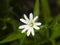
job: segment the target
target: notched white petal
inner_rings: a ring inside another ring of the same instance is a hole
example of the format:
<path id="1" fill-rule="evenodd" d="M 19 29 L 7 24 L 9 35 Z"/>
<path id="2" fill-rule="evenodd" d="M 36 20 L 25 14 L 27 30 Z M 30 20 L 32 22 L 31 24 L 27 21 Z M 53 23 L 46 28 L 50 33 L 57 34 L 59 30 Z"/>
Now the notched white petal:
<path id="1" fill-rule="evenodd" d="M 39 27 L 35 26 L 33 27 L 37 30 L 41 29 Z"/>
<path id="2" fill-rule="evenodd" d="M 31 28 L 31 32 L 33 36 L 35 35 L 34 32 L 33 28 L 32 30 Z"/>
<path id="3" fill-rule="evenodd" d="M 28 17 L 24 14 L 24 18 L 28 21 L 29 21 Z"/>
<path id="4" fill-rule="evenodd" d="M 26 24 L 27 24 L 27 21 L 23 19 L 20 19 L 20 21 Z"/>
<path id="5" fill-rule="evenodd" d="M 27 36 L 29 36 L 31 31 L 29 29 L 27 32 Z"/>
<path id="6" fill-rule="evenodd" d="M 23 33 L 28 29 L 24 29 L 23 31 L 22 29 L 22 33 Z"/>
<path id="7" fill-rule="evenodd" d="M 33 23 L 38 26 L 42 24 L 40 23 Z"/>
<path id="8" fill-rule="evenodd" d="M 34 23 L 38 18 L 38 16 L 37 16 L 33 19 Z"/>
<path id="9" fill-rule="evenodd" d="M 33 14 L 31 12 L 29 17 L 30 19 L 31 22 L 33 19 Z"/>
<path id="10" fill-rule="evenodd" d="M 21 25 L 23 26 L 19 26 L 19 29 L 21 29 L 25 28 L 25 25 Z"/>

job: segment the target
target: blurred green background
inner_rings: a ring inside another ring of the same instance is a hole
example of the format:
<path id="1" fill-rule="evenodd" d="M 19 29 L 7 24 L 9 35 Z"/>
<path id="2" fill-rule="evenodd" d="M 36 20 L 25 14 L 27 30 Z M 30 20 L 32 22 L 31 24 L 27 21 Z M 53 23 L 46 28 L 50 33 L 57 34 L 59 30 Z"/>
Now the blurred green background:
<path id="1" fill-rule="evenodd" d="M 60 0 L 0 0 L 0 45 L 60 45 Z M 28 38 L 26 35 L 26 33 L 22 34 L 20 29 L 17 28 L 21 25 L 22 25 L 22 24 L 19 19 L 23 17 L 23 14 L 26 14 L 28 17 L 30 12 L 31 13 L 32 12 L 34 14 L 34 18 L 35 16 L 39 16 L 39 17 L 38 21 L 42 23 L 43 24 L 39 27 L 42 28 L 40 30 L 35 32 L 35 36 L 34 37 L 30 35 Z"/>

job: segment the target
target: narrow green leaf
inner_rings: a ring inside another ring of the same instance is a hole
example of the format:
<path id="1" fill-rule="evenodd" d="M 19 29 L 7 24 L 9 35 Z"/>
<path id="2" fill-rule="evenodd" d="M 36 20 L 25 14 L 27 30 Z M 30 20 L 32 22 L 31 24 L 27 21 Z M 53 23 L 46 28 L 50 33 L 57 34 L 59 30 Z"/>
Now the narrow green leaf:
<path id="1" fill-rule="evenodd" d="M 39 14 L 39 0 L 36 0 L 34 10 L 34 16 L 38 16 Z"/>
<path id="2" fill-rule="evenodd" d="M 50 15 L 50 10 L 48 2 L 48 0 L 41 0 L 42 8 L 42 13 L 44 20 L 43 18 L 44 22 L 45 24 L 46 22 L 46 24 L 51 21 L 51 15 L 50 17 L 51 13 Z"/>
<path id="3" fill-rule="evenodd" d="M 0 40 L 0 44 L 3 43 L 5 43 L 13 41 L 17 39 L 22 39 L 23 38 L 25 34 L 23 34 L 20 32 L 16 33 L 12 33 L 6 37 L 6 38 L 1 41 Z"/>

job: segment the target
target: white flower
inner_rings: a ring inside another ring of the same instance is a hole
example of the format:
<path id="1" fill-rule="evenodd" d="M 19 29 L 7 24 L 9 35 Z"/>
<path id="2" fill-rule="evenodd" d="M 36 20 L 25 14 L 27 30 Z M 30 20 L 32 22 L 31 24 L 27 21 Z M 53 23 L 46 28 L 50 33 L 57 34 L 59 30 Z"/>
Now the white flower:
<path id="1" fill-rule="evenodd" d="M 27 36 L 31 35 L 30 34 L 30 33 L 34 36 L 35 35 L 34 31 L 34 27 L 37 31 L 38 30 L 41 28 L 37 27 L 42 24 L 39 22 L 35 22 L 38 17 L 37 15 L 33 20 L 33 15 L 34 14 L 30 13 L 29 18 L 29 20 L 25 14 L 24 13 L 24 17 L 26 19 L 23 19 L 23 18 L 19 20 L 24 23 L 26 24 L 24 25 L 19 26 L 19 29 L 23 29 L 22 32 L 23 33 L 27 31 Z"/>

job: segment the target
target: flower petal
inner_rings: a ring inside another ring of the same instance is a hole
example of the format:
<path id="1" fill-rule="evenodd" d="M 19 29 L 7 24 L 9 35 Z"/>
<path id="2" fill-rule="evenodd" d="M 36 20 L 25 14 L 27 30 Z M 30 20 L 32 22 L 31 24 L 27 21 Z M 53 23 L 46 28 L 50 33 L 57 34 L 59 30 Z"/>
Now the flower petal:
<path id="1" fill-rule="evenodd" d="M 38 25 L 37 26 L 41 25 L 41 23 L 34 23 L 34 25 Z"/>
<path id="2" fill-rule="evenodd" d="M 21 25 L 23 26 L 19 26 L 19 29 L 21 29 L 25 28 L 26 25 Z"/>
<path id="3" fill-rule="evenodd" d="M 29 36 L 31 31 L 29 29 L 27 32 L 27 36 Z"/>
<path id="4" fill-rule="evenodd" d="M 20 21 L 26 24 L 27 24 L 27 21 L 23 19 L 20 19 Z"/>
<path id="5" fill-rule="evenodd" d="M 24 14 L 24 18 L 28 21 L 29 21 L 28 17 Z"/>
<path id="6" fill-rule="evenodd" d="M 23 33 L 28 29 L 24 29 L 23 31 L 22 29 L 22 33 Z"/>
<path id="7" fill-rule="evenodd" d="M 31 12 L 29 17 L 30 19 L 31 22 L 33 19 L 33 14 Z"/>
<path id="8" fill-rule="evenodd" d="M 37 30 L 41 29 L 40 28 L 36 26 L 33 26 L 33 28 L 35 28 Z"/>
<path id="9" fill-rule="evenodd" d="M 32 35 L 34 36 L 35 35 L 34 32 L 33 27 L 31 30 Z"/>
<path id="10" fill-rule="evenodd" d="M 34 23 L 38 17 L 37 15 L 33 20 Z"/>

